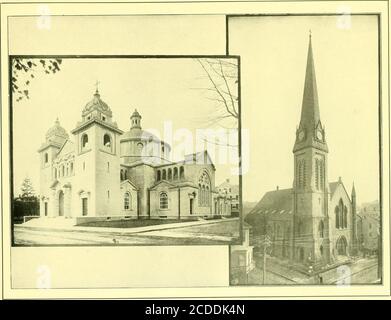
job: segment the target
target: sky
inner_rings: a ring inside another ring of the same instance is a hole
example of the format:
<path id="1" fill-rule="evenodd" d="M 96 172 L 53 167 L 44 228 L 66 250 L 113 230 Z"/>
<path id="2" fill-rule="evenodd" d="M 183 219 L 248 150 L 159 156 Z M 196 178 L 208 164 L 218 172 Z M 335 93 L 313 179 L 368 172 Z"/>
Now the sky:
<path id="1" fill-rule="evenodd" d="M 259 201 L 266 191 L 292 187 L 293 179 L 293 149 L 296 128 L 299 124 L 309 37 L 309 29 L 311 31 L 321 119 L 326 131 L 326 139 L 329 148 L 328 163 L 328 176 L 329 182 L 337 181 L 340 175 L 349 195 L 354 181 L 358 203 L 379 199 L 378 91 L 378 60 L 377 21 L 375 16 L 353 16 L 346 22 L 335 16 L 250 17 L 232 18 L 229 22 L 229 53 L 241 55 L 241 83 L 242 127 L 249 130 L 250 141 L 249 172 L 243 175 L 243 201 Z"/>
<path id="2" fill-rule="evenodd" d="M 130 116 L 136 107 L 142 117 L 141 124 L 144 130 L 150 130 L 164 138 L 165 125 L 173 125 L 173 147 L 184 145 L 190 148 L 183 153 L 190 153 L 202 150 L 202 146 L 196 144 L 196 130 L 206 128 L 220 128 L 216 126 L 209 127 L 208 119 L 216 107 L 216 101 L 210 98 L 212 93 L 202 88 L 210 88 L 210 83 L 198 62 L 192 58 L 183 59 L 63 59 L 60 72 L 48 75 L 38 71 L 29 86 L 30 98 L 13 103 L 13 139 L 14 161 L 14 193 L 19 194 L 20 186 L 25 176 L 30 178 L 36 191 L 39 191 L 39 155 L 37 150 L 44 141 L 47 130 L 53 126 L 57 117 L 72 139 L 71 131 L 81 119 L 81 114 L 84 107 L 92 98 L 96 88 L 97 80 L 101 99 L 107 103 L 113 112 L 113 121 L 117 122 L 120 129 L 126 132 L 130 129 Z M 216 185 L 222 183 L 228 178 L 234 183 L 238 183 L 238 177 L 232 170 L 237 168 L 237 162 L 220 162 L 218 152 L 213 160 L 216 167 Z M 192 140 L 188 143 L 183 138 L 182 133 L 190 132 Z M 218 147 L 225 153 L 232 152 L 232 148 Z"/>

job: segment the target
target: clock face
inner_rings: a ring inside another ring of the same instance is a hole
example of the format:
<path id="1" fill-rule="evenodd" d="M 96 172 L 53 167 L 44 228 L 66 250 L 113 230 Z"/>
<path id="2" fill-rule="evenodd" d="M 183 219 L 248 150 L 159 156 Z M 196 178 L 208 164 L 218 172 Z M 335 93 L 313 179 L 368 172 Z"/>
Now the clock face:
<path id="1" fill-rule="evenodd" d="M 305 133 L 303 129 L 301 132 L 300 130 L 298 137 L 301 142 L 304 138 L 305 136 Z"/>
<path id="2" fill-rule="evenodd" d="M 317 130 L 317 134 L 316 135 L 318 140 L 323 141 L 323 134 L 321 130 Z"/>

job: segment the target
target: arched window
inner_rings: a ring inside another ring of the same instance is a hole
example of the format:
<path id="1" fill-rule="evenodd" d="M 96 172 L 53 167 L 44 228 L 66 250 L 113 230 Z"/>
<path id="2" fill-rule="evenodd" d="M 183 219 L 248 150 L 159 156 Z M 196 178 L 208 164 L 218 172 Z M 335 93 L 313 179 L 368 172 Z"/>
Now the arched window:
<path id="1" fill-rule="evenodd" d="M 124 179 L 124 172 L 122 168 L 120 171 L 120 180 L 123 181 Z"/>
<path id="2" fill-rule="evenodd" d="M 62 177 L 66 176 L 65 175 L 65 167 L 66 166 L 62 165 Z"/>
<path id="3" fill-rule="evenodd" d="M 48 163 L 48 153 L 45 153 L 44 155 L 44 159 L 45 163 Z"/>
<path id="4" fill-rule="evenodd" d="M 166 192 L 161 192 L 160 195 L 160 209 L 168 209 L 168 197 Z"/>
<path id="5" fill-rule="evenodd" d="M 324 224 L 322 220 L 321 220 L 319 224 L 319 234 L 320 238 L 324 238 Z"/>
<path id="6" fill-rule="evenodd" d="M 125 168 L 124 173 L 124 179 L 127 180 L 128 179 L 127 175 L 127 171 Z"/>
<path id="7" fill-rule="evenodd" d="M 319 168 L 320 174 L 319 172 L 320 180 L 320 190 L 323 190 L 324 186 L 324 163 L 321 159 L 319 162 Z"/>
<path id="8" fill-rule="evenodd" d="M 343 224 L 344 228 L 347 228 L 347 208 L 348 207 L 344 206 L 344 220 L 343 218 L 344 222 L 344 226 Z"/>
<path id="9" fill-rule="evenodd" d="M 317 159 L 315 159 L 315 185 L 317 190 L 319 190 L 319 181 L 320 183 L 319 175 L 320 171 L 319 160 Z"/>
<path id="10" fill-rule="evenodd" d="M 181 165 L 179 173 L 180 175 L 180 179 L 184 179 L 185 178 L 184 173 L 184 167 L 182 166 Z"/>
<path id="11" fill-rule="evenodd" d="M 166 171 L 164 168 L 162 171 L 162 180 L 166 180 Z"/>
<path id="12" fill-rule="evenodd" d="M 88 136 L 87 134 L 83 134 L 81 139 L 82 149 L 86 149 L 88 146 Z"/>
<path id="13" fill-rule="evenodd" d="M 297 169 L 298 186 L 299 188 L 303 188 L 307 185 L 306 184 L 305 160 L 303 159 L 298 162 Z"/>
<path id="14" fill-rule="evenodd" d="M 344 227 L 344 210 L 343 206 L 344 207 L 342 199 L 340 199 L 339 204 L 339 227 L 342 228 Z"/>
<path id="15" fill-rule="evenodd" d="M 105 148 L 111 150 L 111 144 L 112 146 L 111 139 L 111 138 L 109 134 L 104 134 L 103 140 L 103 144 Z"/>
<path id="16" fill-rule="evenodd" d="M 335 224 L 336 222 L 335 226 L 338 230 L 339 228 L 339 221 L 340 223 L 339 214 L 339 209 L 337 206 L 335 209 Z"/>
<path id="17" fill-rule="evenodd" d="M 157 181 L 160 181 L 161 179 L 161 171 L 159 170 L 157 170 Z"/>
<path id="18" fill-rule="evenodd" d="M 129 192 L 126 192 L 124 195 L 124 210 L 131 210 L 131 197 Z"/>
<path id="19" fill-rule="evenodd" d="M 172 180 L 172 170 L 170 167 L 168 170 L 168 180 Z"/>
<path id="20" fill-rule="evenodd" d="M 198 184 L 199 188 L 199 206 L 209 206 L 210 204 L 210 195 L 211 185 L 209 176 L 206 170 L 204 170 L 199 178 Z"/>
<path id="21" fill-rule="evenodd" d="M 176 180 L 178 179 L 178 168 L 175 167 L 173 170 L 173 179 Z"/>
<path id="22" fill-rule="evenodd" d="M 70 164 L 70 172 L 72 176 L 74 172 L 74 166 L 72 161 Z"/>

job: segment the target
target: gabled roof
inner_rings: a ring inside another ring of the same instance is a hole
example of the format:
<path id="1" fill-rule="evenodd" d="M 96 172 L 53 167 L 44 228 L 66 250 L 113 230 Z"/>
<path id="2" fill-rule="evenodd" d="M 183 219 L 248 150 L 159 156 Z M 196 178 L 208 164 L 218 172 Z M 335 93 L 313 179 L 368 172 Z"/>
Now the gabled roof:
<path id="1" fill-rule="evenodd" d="M 338 181 L 329 183 L 329 191 L 331 199 L 334 195 L 334 194 L 340 185 L 342 187 L 344 192 L 349 200 L 350 202 L 351 200 L 349 194 L 346 190 L 346 189 L 342 181 L 341 176 Z"/>
<path id="2" fill-rule="evenodd" d="M 168 187 L 175 187 L 175 185 L 174 184 L 169 182 L 165 180 L 162 180 L 158 182 L 153 185 L 150 189 L 151 190 L 156 189 L 159 185 L 164 184 L 168 185 Z"/>
<path id="3" fill-rule="evenodd" d="M 120 183 L 120 185 L 121 187 L 126 184 L 128 184 L 132 186 L 135 190 L 138 190 L 137 186 L 131 181 L 128 179 L 124 180 Z"/>
<path id="4" fill-rule="evenodd" d="M 57 154 L 57 156 L 60 156 L 60 154 L 67 154 L 71 153 L 75 151 L 75 147 L 73 142 L 69 139 L 66 139 Z"/>
<path id="5" fill-rule="evenodd" d="M 256 213 L 272 213 L 287 214 L 291 214 L 293 210 L 293 192 L 292 187 L 288 189 L 276 190 L 267 192 L 258 203 L 250 212 L 249 214 Z"/>
<path id="6" fill-rule="evenodd" d="M 249 213 L 250 214 L 256 213 L 263 214 L 261 213 L 270 214 L 291 214 L 293 211 L 293 188 L 277 190 L 266 192 L 262 198 L 257 204 Z M 348 194 L 341 180 L 337 181 L 329 184 L 329 190 L 332 197 L 340 184 L 348 197 L 350 199 Z"/>

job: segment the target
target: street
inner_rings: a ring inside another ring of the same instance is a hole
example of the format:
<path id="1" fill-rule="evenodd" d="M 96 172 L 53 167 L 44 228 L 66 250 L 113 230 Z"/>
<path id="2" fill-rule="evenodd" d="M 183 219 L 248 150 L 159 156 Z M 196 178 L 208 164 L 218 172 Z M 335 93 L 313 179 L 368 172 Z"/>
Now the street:
<path id="1" fill-rule="evenodd" d="M 187 245 L 192 244 L 203 245 L 214 244 L 219 245 L 232 243 L 239 235 L 238 220 L 220 221 L 214 223 L 183 227 L 169 228 L 162 228 L 162 230 L 157 230 L 129 233 L 118 231 L 113 228 L 112 232 L 102 231 L 103 232 L 91 231 L 86 231 L 86 227 L 79 231 L 76 227 L 68 230 L 64 230 L 45 228 L 29 228 L 15 225 L 14 234 L 14 243 L 17 245 L 27 245 L 29 246 L 38 245 L 120 245 L 125 244 L 140 245 Z"/>

